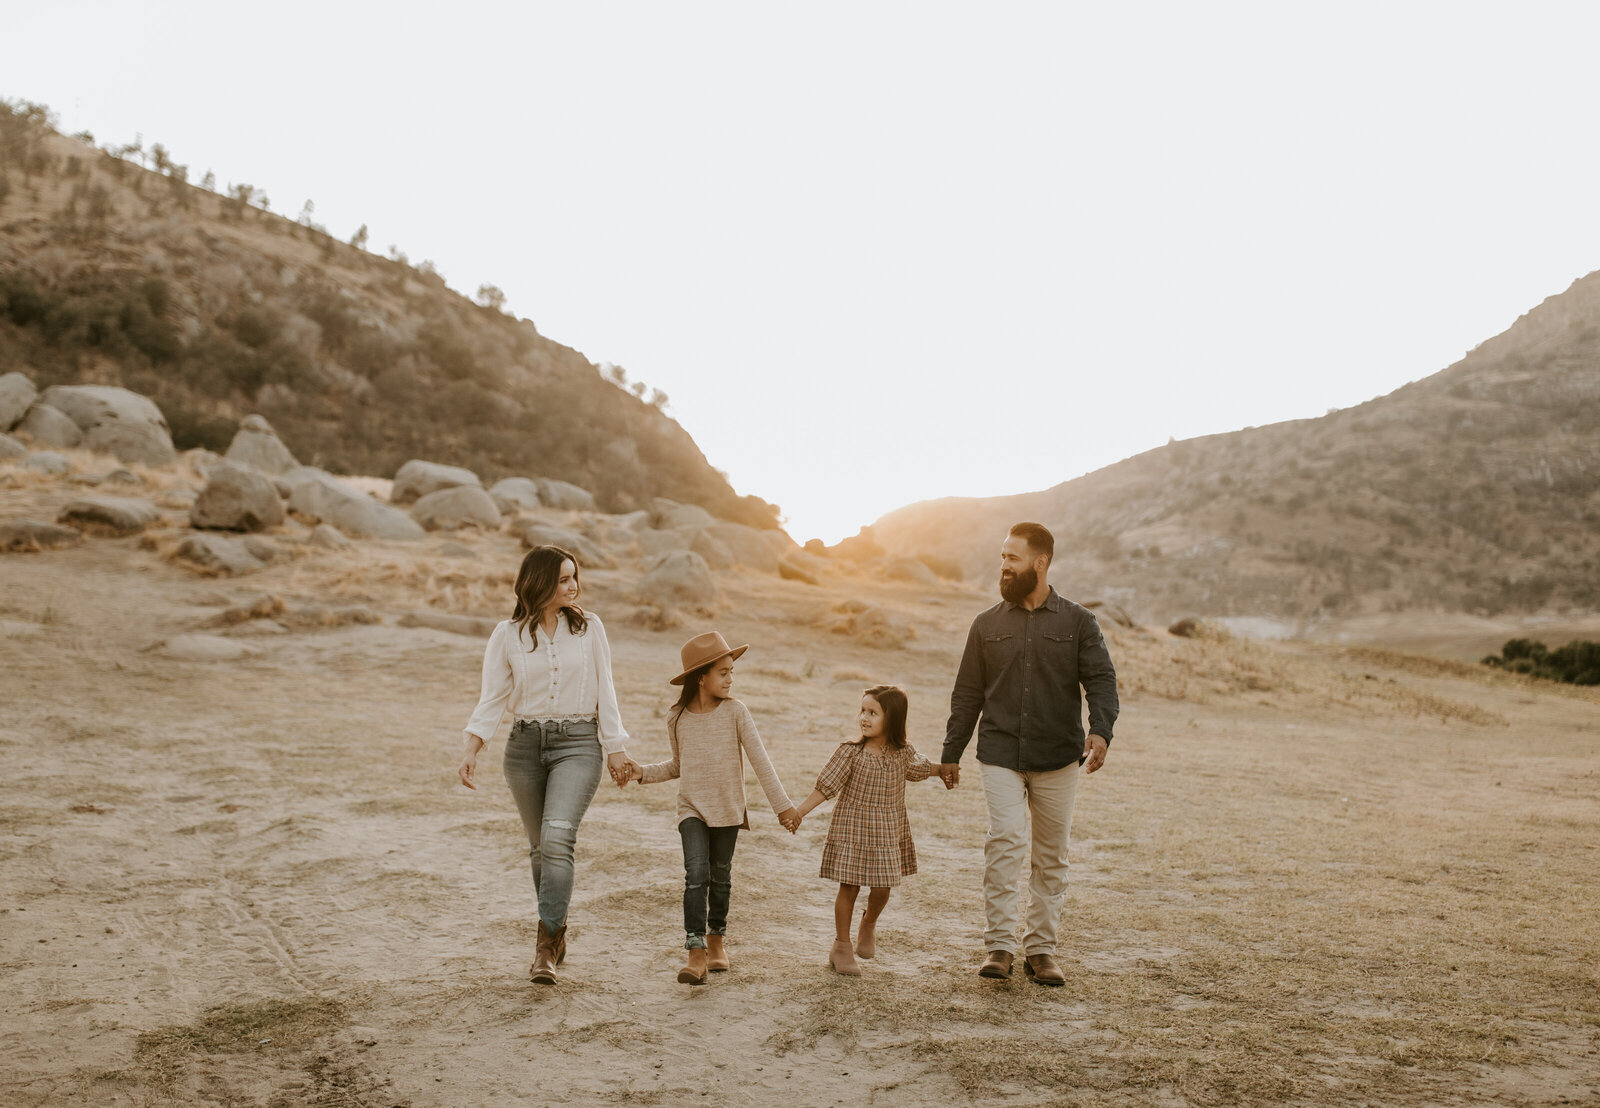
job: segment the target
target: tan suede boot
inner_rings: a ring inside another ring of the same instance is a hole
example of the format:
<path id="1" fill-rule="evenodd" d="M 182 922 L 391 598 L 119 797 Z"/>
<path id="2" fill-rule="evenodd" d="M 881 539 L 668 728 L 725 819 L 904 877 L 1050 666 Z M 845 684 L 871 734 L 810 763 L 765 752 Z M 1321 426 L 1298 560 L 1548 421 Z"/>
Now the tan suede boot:
<path id="1" fill-rule="evenodd" d="M 693 985 L 702 985 L 706 983 L 708 968 L 708 960 L 707 951 L 704 947 L 688 949 L 688 964 L 679 971 L 677 978 L 678 982 Z"/>
<path id="2" fill-rule="evenodd" d="M 541 920 L 538 925 L 536 956 L 530 970 L 530 978 L 535 983 L 549 985 L 556 983 L 555 969 L 557 944 L 563 943 L 566 929 L 564 925 L 552 935 Z"/>
<path id="3" fill-rule="evenodd" d="M 859 976 L 861 972 L 850 943 L 846 941 L 835 941 L 830 952 L 829 963 L 837 973 L 847 976 Z"/>
<path id="4" fill-rule="evenodd" d="M 859 927 L 858 937 L 855 949 L 858 958 L 869 960 L 875 957 L 875 922 L 869 925 L 864 919 Z"/>
<path id="5" fill-rule="evenodd" d="M 712 972 L 724 972 L 730 970 L 730 962 L 724 940 L 724 936 L 713 934 L 706 936 L 708 963 L 708 969 Z"/>

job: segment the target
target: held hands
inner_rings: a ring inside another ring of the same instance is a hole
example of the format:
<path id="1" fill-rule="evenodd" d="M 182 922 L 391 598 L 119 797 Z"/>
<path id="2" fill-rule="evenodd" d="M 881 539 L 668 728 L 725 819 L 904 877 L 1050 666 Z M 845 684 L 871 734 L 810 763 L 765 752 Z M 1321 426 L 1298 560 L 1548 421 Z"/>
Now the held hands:
<path id="1" fill-rule="evenodd" d="M 779 813 L 777 817 L 781 825 L 792 834 L 796 833 L 802 822 L 802 817 L 798 809 L 790 806 L 786 811 Z"/>
<path id="2" fill-rule="evenodd" d="M 610 755 L 607 760 L 608 769 L 615 784 L 620 788 L 625 787 L 630 780 L 642 780 L 642 768 L 624 752 L 618 752 Z"/>
<path id="3" fill-rule="evenodd" d="M 959 764 L 955 763 L 941 763 L 936 766 L 935 772 L 944 784 L 947 790 L 957 787 L 960 775 Z"/>

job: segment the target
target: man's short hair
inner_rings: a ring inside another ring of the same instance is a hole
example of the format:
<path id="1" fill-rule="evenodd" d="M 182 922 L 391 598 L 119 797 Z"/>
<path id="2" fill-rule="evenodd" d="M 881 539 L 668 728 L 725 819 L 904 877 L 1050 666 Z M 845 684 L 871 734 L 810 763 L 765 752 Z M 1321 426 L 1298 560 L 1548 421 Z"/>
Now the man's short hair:
<path id="1" fill-rule="evenodd" d="M 1034 522 L 1019 522 L 1010 528 L 1009 535 L 1022 538 L 1036 555 L 1041 554 L 1045 555 L 1048 561 L 1053 561 L 1054 541 L 1052 533 L 1042 525 Z"/>

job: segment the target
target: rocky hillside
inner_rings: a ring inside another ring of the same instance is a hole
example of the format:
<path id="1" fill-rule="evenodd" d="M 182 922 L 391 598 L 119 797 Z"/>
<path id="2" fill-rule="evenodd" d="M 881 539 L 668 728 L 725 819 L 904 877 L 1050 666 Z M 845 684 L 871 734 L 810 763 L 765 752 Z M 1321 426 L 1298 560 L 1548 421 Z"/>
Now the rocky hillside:
<path id="1" fill-rule="evenodd" d="M 34 105 L 0 104 L 0 373 L 20 371 L 38 385 L 117 384 L 153 399 L 168 419 L 176 447 L 224 450 L 246 415 L 264 415 L 299 459 L 332 472 L 389 476 L 409 458 L 424 457 L 467 467 L 489 480 L 531 473 L 592 489 L 604 509 L 620 512 L 649 507 L 656 496 L 701 505 L 719 517 L 762 528 L 776 528 L 777 508 L 754 497 L 738 497 L 679 425 L 661 411 L 666 397 L 625 389 L 625 375 L 606 376 L 580 353 L 540 335 L 531 321 L 504 314 L 497 291 L 486 286 L 476 304 L 450 290 L 430 265 L 366 252 L 364 228 L 351 244 L 335 240 L 305 213 L 298 222 L 269 213 L 267 197 L 246 184 L 218 193 L 209 177 L 198 186 L 164 149 L 107 151 L 55 132 L 48 112 Z"/>
<path id="2" fill-rule="evenodd" d="M 1299 621 L 1421 609 L 1482 614 L 1600 611 L 1600 272 L 1547 300 L 1451 367 L 1381 398 L 1316 419 L 1296 421 L 1173 443 L 1041 492 L 994 499 L 949 499 L 915 504 L 888 514 L 870 532 L 889 551 L 955 559 L 970 576 L 990 576 L 1008 523 L 1036 518 L 1058 534 L 1057 577 L 1071 593 L 1115 597 L 1146 619 L 1191 614 L 1279 617 Z"/>

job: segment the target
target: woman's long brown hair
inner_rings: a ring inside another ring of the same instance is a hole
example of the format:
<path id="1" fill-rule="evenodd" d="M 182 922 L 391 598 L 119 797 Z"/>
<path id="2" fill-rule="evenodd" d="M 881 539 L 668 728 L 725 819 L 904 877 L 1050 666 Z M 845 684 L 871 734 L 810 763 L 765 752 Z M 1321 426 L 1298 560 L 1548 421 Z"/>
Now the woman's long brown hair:
<path id="1" fill-rule="evenodd" d="M 581 592 L 578 561 L 573 554 L 558 546 L 546 545 L 533 548 L 525 557 L 519 569 L 514 589 L 516 603 L 512 619 L 520 635 L 538 620 L 558 589 L 563 562 L 571 561 L 574 567 L 574 578 Z M 587 620 L 582 608 L 574 604 L 560 607 L 572 634 L 581 634 L 586 630 Z M 536 639 L 536 633 L 529 631 L 529 639 Z"/>

